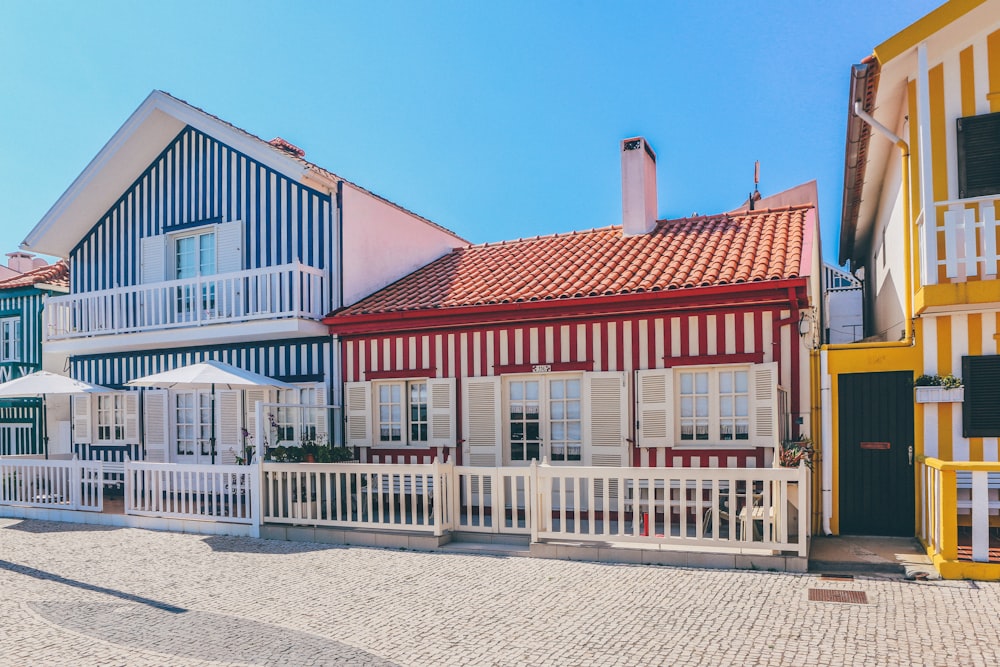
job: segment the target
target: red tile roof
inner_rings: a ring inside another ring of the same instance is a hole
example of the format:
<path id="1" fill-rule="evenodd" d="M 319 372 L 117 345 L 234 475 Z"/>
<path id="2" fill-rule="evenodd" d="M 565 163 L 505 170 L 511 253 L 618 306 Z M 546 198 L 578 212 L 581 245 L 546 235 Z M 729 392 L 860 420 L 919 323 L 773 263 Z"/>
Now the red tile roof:
<path id="1" fill-rule="evenodd" d="M 616 295 L 795 278 L 800 276 L 807 213 L 815 207 L 809 205 L 748 212 L 739 211 L 718 215 L 660 221 L 651 233 L 624 237 L 620 226 L 459 248 L 337 314 L 346 316 L 363 314 Z"/>
<path id="2" fill-rule="evenodd" d="M 38 284 L 52 285 L 69 289 L 69 276 L 67 264 L 61 260 L 53 264 L 38 268 L 28 272 L 0 281 L 0 290 L 34 286 Z"/>

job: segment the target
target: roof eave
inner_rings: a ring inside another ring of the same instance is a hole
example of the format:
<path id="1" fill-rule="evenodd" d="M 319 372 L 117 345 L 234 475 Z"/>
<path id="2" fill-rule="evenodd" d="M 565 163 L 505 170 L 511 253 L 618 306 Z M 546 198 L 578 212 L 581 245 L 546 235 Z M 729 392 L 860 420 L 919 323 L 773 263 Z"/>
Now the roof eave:
<path id="1" fill-rule="evenodd" d="M 20 246 L 26 250 L 66 258 L 74 246 L 148 166 L 170 141 L 188 126 L 194 127 L 262 163 L 297 180 L 307 171 L 303 164 L 274 150 L 256 138 L 238 131 L 232 126 L 161 91 L 154 90 L 116 132 L 31 231 Z"/>
<path id="2" fill-rule="evenodd" d="M 333 335 L 363 335 L 381 332 L 408 330 L 425 330 L 505 322 L 562 319 L 587 319 L 624 313 L 663 312 L 695 308 L 786 303 L 796 299 L 801 307 L 807 305 L 809 296 L 806 289 L 808 278 L 804 276 L 772 280 L 615 295 L 477 305 L 353 314 L 333 313 L 323 320 Z"/>
<path id="3" fill-rule="evenodd" d="M 842 265 L 849 260 L 855 261 L 855 243 L 867 162 L 866 157 L 871 138 L 871 128 L 854 113 L 854 101 L 862 101 L 864 109 L 871 113 L 878 84 L 879 67 L 877 61 L 871 57 L 858 64 L 852 66 L 848 106 L 842 212 L 838 262 Z"/>

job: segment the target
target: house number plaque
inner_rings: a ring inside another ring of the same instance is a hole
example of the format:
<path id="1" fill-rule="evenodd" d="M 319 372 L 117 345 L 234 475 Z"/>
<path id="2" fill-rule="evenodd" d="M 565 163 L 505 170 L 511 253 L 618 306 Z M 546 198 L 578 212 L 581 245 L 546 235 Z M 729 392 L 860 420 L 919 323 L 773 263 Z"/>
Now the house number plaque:
<path id="1" fill-rule="evenodd" d="M 552 366 L 549 364 L 541 364 L 537 365 L 532 365 L 532 373 L 546 373 L 551 371 Z"/>
<path id="2" fill-rule="evenodd" d="M 889 450 L 891 446 L 889 442 L 866 442 L 862 441 L 860 444 L 861 449 L 874 450 Z"/>

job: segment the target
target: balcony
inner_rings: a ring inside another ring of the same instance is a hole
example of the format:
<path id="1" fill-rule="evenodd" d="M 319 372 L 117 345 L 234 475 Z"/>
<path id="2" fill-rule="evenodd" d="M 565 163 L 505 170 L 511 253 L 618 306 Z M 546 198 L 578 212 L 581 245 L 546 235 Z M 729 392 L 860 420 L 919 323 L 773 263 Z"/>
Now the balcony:
<path id="1" fill-rule="evenodd" d="M 1000 198 L 1000 194 L 934 203 L 933 227 L 928 227 L 926 216 L 922 215 L 918 220 L 919 235 L 921 247 L 921 284 L 926 286 L 977 279 L 993 279 L 997 278 L 1000 261 L 997 251 L 997 235 L 998 223 L 995 211 L 995 204 Z M 938 212 L 943 210 L 943 225 L 937 225 Z"/>
<path id="2" fill-rule="evenodd" d="M 54 297 L 47 300 L 43 313 L 46 342 L 207 326 L 282 319 L 302 319 L 318 321 L 327 314 L 329 303 L 327 280 L 322 270 L 296 263 L 264 268 Z"/>

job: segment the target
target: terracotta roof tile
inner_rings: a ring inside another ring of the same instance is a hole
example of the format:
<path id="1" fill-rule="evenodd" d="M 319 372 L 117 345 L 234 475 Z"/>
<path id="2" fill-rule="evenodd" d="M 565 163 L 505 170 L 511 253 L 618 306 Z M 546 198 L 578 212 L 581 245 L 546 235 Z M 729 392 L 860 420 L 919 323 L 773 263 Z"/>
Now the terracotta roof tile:
<path id="1" fill-rule="evenodd" d="M 564 299 L 658 291 L 793 278 L 799 275 L 805 220 L 811 205 L 660 221 L 650 234 L 623 237 L 620 226 L 459 248 L 339 313 L 347 315 L 471 306 L 554 299 Z"/>
<path id="2" fill-rule="evenodd" d="M 67 264 L 61 260 L 50 265 L 44 266 L 8 279 L 0 281 L 0 290 L 34 286 L 38 284 L 45 284 L 69 288 L 69 276 Z"/>

